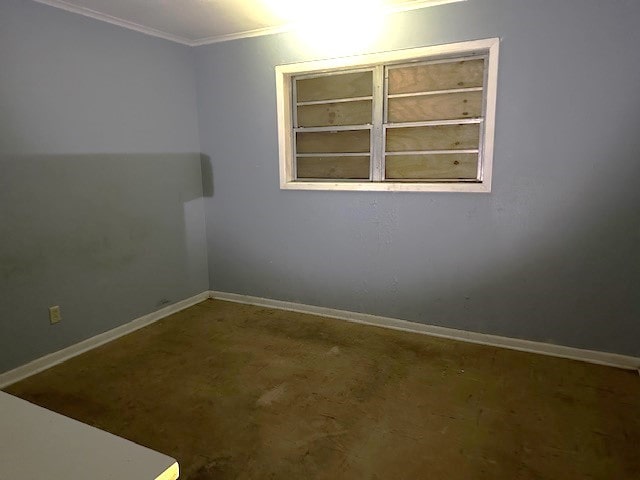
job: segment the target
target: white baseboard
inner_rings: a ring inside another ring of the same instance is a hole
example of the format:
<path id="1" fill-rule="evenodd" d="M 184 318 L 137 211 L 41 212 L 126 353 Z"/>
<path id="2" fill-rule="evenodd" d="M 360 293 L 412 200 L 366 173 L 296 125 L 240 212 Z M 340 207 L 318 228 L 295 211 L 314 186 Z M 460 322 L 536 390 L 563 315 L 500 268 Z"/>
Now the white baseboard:
<path id="1" fill-rule="evenodd" d="M 284 301 L 218 291 L 207 291 L 183 300 L 136 319 L 128 323 L 32 361 L 24 365 L 0 374 L 0 389 L 21 380 L 148 325 L 177 312 L 210 298 L 322 316 L 358 323 L 485 345 L 540 354 L 626 369 L 637 370 L 640 374 L 640 358 L 604 352 L 595 351 L 467 331 L 423 324 L 391 318 Z"/>
<path id="2" fill-rule="evenodd" d="M 163 318 L 210 298 L 210 293 L 206 291 L 192 297 L 182 300 L 151 313 L 137 318 L 130 322 L 60 350 L 39 358 L 24 365 L 0 374 L 0 389 L 27 377 L 33 375 L 76 356 L 151 324 Z"/>
<path id="3" fill-rule="evenodd" d="M 596 351 L 532 341 L 473 332 L 437 326 L 423 324 L 391 318 L 289 302 L 218 291 L 210 291 L 211 298 L 235 302 L 323 316 L 369 325 L 416 333 L 485 345 L 587 362 L 607 366 L 640 371 L 640 358 L 605 352 Z"/>

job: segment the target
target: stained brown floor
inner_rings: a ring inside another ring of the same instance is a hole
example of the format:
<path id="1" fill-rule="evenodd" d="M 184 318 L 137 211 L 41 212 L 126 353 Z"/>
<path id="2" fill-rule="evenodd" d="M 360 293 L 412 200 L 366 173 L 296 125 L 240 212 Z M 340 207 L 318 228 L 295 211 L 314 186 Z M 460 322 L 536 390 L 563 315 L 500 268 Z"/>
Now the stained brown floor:
<path id="1" fill-rule="evenodd" d="M 184 479 L 448 479 L 640 479 L 640 377 L 634 372 L 365 326 L 302 314 L 209 300 L 7 388 L 10 393 L 172 456 L 179 461 Z"/>

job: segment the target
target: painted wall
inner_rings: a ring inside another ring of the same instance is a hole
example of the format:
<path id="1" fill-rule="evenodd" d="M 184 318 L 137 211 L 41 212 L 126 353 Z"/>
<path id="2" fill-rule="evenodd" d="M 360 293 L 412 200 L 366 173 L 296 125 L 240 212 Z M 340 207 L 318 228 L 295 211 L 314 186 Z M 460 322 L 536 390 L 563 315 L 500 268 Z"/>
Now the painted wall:
<path id="1" fill-rule="evenodd" d="M 2 0 L 0 10 L 0 372 L 112 328 L 171 303 L 208 289 L 193 50 L 188 48 L 29 1 Z M 61 305 L 63 318 L 61 324 L 49 326 L 48 305 Z"/>
<path id="2" fill-rule="evenodd" d="M 310 51 L 292 34 L 240 40 L 196 48 L 200 143 L 213 175 L 213 196 L 206 201 L 209 272 L 212 289 L 394 317 L 423 323 L 640 356 L 640 187 L 640 137 L 637 130 L 640 101 L 640 3 L 632 1 L 472 0 L 393 16 L 377 43 L 354 54 L 499 36 L 501 40 L 494 188 L 491 194 L 314 192 L 279 190 L 274 65 L 334 56 L 330 52 Z"/>

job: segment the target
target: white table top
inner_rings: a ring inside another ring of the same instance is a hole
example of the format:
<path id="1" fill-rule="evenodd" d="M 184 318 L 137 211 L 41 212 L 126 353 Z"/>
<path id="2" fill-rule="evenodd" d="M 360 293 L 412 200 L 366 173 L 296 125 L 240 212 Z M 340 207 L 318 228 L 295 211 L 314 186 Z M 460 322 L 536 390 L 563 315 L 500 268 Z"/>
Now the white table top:
<path id="1" fill-rule="evenodd" d="M 41 480 L 45 478 L 72 480 L 174 480 L 178 478 L 179 471 L 177 462 L 172 458 L 127 440 L 40 407 L 0 391 L 0 476 L 0 480 Z"/>

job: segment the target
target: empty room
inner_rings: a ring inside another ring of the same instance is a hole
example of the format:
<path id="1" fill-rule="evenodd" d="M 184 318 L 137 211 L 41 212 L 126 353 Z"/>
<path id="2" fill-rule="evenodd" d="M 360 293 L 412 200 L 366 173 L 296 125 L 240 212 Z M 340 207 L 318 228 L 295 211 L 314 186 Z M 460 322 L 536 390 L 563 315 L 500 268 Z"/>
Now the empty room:
<path id="1" fill-rule="evenodd" d="M 640 2 L 629 0 L 324 0 L 0 0 L 0 479 L 399 479 L 640 480 L 640 247 L 640 28 Z"/>

